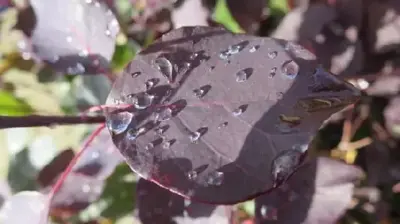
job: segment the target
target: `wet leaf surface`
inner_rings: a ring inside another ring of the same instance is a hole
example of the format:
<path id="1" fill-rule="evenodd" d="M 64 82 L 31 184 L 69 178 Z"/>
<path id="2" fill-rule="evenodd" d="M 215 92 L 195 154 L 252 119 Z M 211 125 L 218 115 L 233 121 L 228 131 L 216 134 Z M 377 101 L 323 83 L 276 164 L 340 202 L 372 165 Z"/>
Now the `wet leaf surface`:
<path id="1" fill-rule="evenodd" d="M 334 113 L 357 100 L 359 92 L 349 84 L 342 81 L 317 66 L 314 55 L 298 45 L 281 40 L 243 35 L 236 35 L 221 29 L 205 27 L 187 27 L 172 31 L 140 53 L 136 59 L 130 63 L 123 75 L 115 82 L 106 104 L 133 104 L 130 108 L 108 111 L 107 118 L 108 127 L 112 133 L 114 142 L 132 169 L 142 176 L 174 192 L 199 201 L 226 204 L 242 201 L 272 189 L 276 182 L 276 173 L 285 173 L 283 180 L 287 179 L 296 168 L 301 159 L 283 159 L 290 164 L 273 165 L 276 159 L 286 150 L 298 150 L 302 158 L 308 144 L 324 120 Z M 252 73 L 245 82 L 237 82 L 235 73 L 249 67 Z M 208 84 L 212 88 L 201 98 L 193 94 L 193 90 Z M 281 114 L 287 117 L 301 117 L 300 121 L 295 125 L 280 121 Z M 155 78 L 161 81 L 146 93 L 146 81 Z M 162 69 L 153 63 L 161 57 L 170 62 L 164 65 L 169 69 Z M 169 127 L 161 135 L 153 130 L 160 126 Z M 276 74 L 271 77 L 267 72 L 276 67 Z M 218 128 L 223 122 L 228 122 L 225 128 Z M 259 46 L 256 51 L 249 51 L 255 46 Z M 169 147 L 164 147 L 166 141 L 170 142 Z"/>
<path id="2" fill-rule="evenodd" d="M 154 183 L 140 178 L 137 188 L 137 206 L 139 214 L 139 217 L 143 224 L 170 223 L 182 224 L 186 223 L 203 224 L 212 224 L 216 223 L 221 224 L 228 224 L 229 222 L 232 209 L 230 206 L 219 206 L 200 203 L 192 202 L 178 195 L 172 193 L 165 189 L 160 187 Z"/>
<path id="3" fill-rule="evenodd" d="M 26 40 L 19 43 L 19 47 L 24 58 L 33 58 L 44 61 L 50 64 L 57 70 L 72 74 L 94 74 L 106 70 L 114 52 L 115 44 L 115 40 L 120 28 L 118 23 L 112 11 L 101 1 L 93 0 L 85 1 L 75 0 L 71 1 L 55 0 L 30 0 L 31 8 L 28 8 L 20 13 L 17 27 L 23 31 L 26 36 Z"/>
<path id="4" fill-rule="evenodd" d="M 362 175 L 362 171 L 357 167 L 345 164 L 341 162 L 326 158 L 320 157 L 304 164 L 293 176 L 287 183 L 271 193 L 256 198 L 256 223 L 262 224 L 277 223 L 287 224 L 302 223 L 312 224 L 323 223 L 334 223 L 344 213 L 351 201 L 353 192 L 354 184 Z"/>

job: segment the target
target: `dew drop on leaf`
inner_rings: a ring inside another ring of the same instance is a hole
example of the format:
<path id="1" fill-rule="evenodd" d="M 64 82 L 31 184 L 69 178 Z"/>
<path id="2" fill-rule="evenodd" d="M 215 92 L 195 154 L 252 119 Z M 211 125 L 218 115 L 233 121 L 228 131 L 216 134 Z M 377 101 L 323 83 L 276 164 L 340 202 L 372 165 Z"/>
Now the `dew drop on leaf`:
<path id="1" fill-rule="evenodd" d="M 236 82 L 243 82 L 247 80 L 249 75 L 245 70 L 242 70 L 236 73 Z"/>
<path id="2" fill-rule="evenodd" d="M 294 79 L 297 75 L 299 71 L 299 65 L 295 62 L 292 60 L 288 60 L 282 64 L 282 70 L 283 74 L 292 79 Z"/>
<path id="3" fill-rule="evenodd" d="M 274 159 L 272 165 L 272 174 L 274 182 L 274 187 L 281 186 L 279 185 L 283 184 L 296 169 L 300 164 L 301 160 L 302 152 L 298 150 L 292 149 L 288 150 L 286 150 L 282 152 L 276 157 Z"/>
<path id="4" fill-rule="evenodd" d="M 172 118 L 172 112 L 173 112 L 171 108 L 168 107 L 166 108 L 161 111 L 156 115 L 156 119 L 154 120 L 161 121 L 166 121 Z"/>
<path id="5" fill-rule="evenodd" d="M 108 129 L 115 134 L 120 134 L 126 130 L 129 125 L 132 121 L 134 116 L 131 112 L 123 111 L 125 112 L 112 113 L 112 114 L 108 116 L 108 118 L 106 122 Z"/>
<path id="6" fill-rule="evenodd" d="M 145 82 L 146 90 L 150 90 L 153 86 L 154 88 L 155 83 L 154 80 L 150 80 L 152 79 L 148 80 Z"/>
<path id="7" fill-rule="evenodd" d="M 189 134 L 189 138 L 192 143 L 196 142 L 201 136 L 201 133 L 198 131 L 194 132 L 193 132 Z"/>
<path id="8" fill-rule="evenodd" d="M 165 140 L 163 144 L 162 145 L 163 149 L 169 149 L 170 148 L 172 144 L 172 140 Z"/>
<path id="9" fill-rule="evenodd" d="M 197 176 L 197 171 L 196 170 L 192 170 L 188 172 L 187 175 L 188 179 L 190 180 L 194 180 Z"/>
<path id="10" fill-rule="evenodd" d="M 207 182 L 209 185 L 220 186 L 222 183 L 224 178 L 224 174 L 222 172 L 216 171 L 212 173 L 208 176 L 207 181 Z"/>
<path id="11" fill-rule="evenodd" d="M 267 56 L 271 59 L 272 59 L 276 58 L 278 54 L 277 51 L 272 51 L 268 53 Z"/>
<path id="12" fill-rule="evenodd" d="M 154 144 L 151 142 L 149 143 L 145 146 L 146 151 L 147 150 L 150 150 L 154 148 Z"/>
<path id="13" fill-rule="evenodd" d="M 138 71 L 136 72 L 131 73 L 131 75 L 133 78 L 137 77 L 142 73 Z"/>
<path id="14" fill-rule="evenodd" d="M 199 53 L 193 53 L 190 55 L 190 59 L 193 60 L 197 58 L 198 54 Z"/>
<path id="15" fill-rule="evenodd" d="M 200 88 L 198 89 L 193 90 L 193 93 L 195 97 L 199 98 L 203 97 L 204 93 L 204 90 Z"/>
<path id="16" fill-rule="evenodd" d="M 225 128 L 228 124 L 228 122 L 224 122 L 222 123 L 216 128 L 220 129 Z"/>
<path id="17" fill-rule="evenodd" d="M 132 102 L 135 108 L 138 109 L 145 109 L 151 105 L 152 104 L 155 97 L 156 96 L 143 92 L 141 93 L 128 95 L 128 98 L 133 101 Z"/>
<path id="18" fill-rule="evenodd" d="M 270 69 L 269 76 L 271 78 L 275 76 L 277 71 L 277 67 L 274 67 Z"/>
<path id="19" fill-rule="evenodd" d="M 244 112 L 247 107 L 247 105 L 243 105 L 239 106 L 239 107 L 232 111 L 232 115 L 235 116 L 235 117 L 240 115 L 244 113 Z"/>
<path id="20" fill-rule="evenodd" d="M 172 79 L 173 68 L 172 64 L 167 58 L 163 57 L 159 57 L 154 60 L 155 67 L 161 72 L 164 77 L 166 77 L 170 82 Z"/>
<path id="21" fill-rule="evenodd" d="M 115 19 L 111 20 L 107 26 L 106 35 L 113 38 L 117 36 L 118 32 L 119 34 L 120 27 L 117 20 L 114 18 Z"/>
<path id="22" fill-rule="evenodd" d="M 253 53 L 257 51 L 259 47 L 259 45 L 256 45 L 252 47 L 249 49 L 250 54 L 251 53 Z"/>
<path id="23" fill-rule="evenodd" d="M 139 135 L 137 129 L 133 128 L 131 129 L 129 129 L 126 136 L 127 136 L 127 139 L 132 141 L 136 140 L 136 139 L 138 136 Z"/>

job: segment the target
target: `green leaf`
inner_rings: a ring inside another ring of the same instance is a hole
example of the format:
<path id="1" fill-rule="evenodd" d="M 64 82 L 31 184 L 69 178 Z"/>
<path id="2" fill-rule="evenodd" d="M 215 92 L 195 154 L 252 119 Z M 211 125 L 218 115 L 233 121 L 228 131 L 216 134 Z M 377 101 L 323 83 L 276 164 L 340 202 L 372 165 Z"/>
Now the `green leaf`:
<path id="1" fill-rule="evenodd" d="M 287 0 L 270 0 L 269 3 L 269 8 L 272 16 L 273 15 L 277 15 L 286 14 L 288 11 L 289 13 L 289 6 L 287 2 Z"/>
<path id="2" fill-rule="evenodd" d="M 216 4 L 214 13 L 213 17 L 214 21 L 215 21 L 223 25 L 229 30 L 232 32 L 237 33 L 243 33 L 244 31 L 233 17 L 226 3 L 226 0 L 218 0 Z"/>
<path id="3" fill-rule="evenodd" d="M 114 71 L 118 71 L 123 69 L 134 57 L 139 48 L 137 44 L 134 42 L 129 40 L 125 40 L 124 42 L 119 45 L 117 45 L 113 56 L 112 63 L 112 67 Z"/>
<path id="4" fill-rule="evenodd" d="M 0 115 L 11 116 L 17 116 L 26 115 L 32 113 L 33 111 L 31 107 L 23 101 L 18 99 L 8 92 L 0 90 Z"/>

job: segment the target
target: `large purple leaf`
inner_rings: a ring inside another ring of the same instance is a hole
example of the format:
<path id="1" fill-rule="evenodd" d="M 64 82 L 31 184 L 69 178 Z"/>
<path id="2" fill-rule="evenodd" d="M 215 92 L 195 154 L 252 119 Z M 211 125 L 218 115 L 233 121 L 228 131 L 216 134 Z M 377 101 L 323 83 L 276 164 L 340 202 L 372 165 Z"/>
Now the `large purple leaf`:
<path id="1" fill-rule="evenodd" d="M 347 105 L 355 102 L 359 94 L 356 89 L 317 66 L 314 55 L 294 43 L 276 39 L 258 37 L 241 34 L 233 34 L 223 29 L 206 27 L 185 27 L 170 32 L 138 55 L 136 59 L 130 63 L 121 77 L 116 80 L 107 101 L 107 105 L 126 104 L 132 105 L 124 109 L 112 109 L 107 112 L 107 123 L 114 142 L 132 169 L 143 177 L 186 197 L 201 201 L 227 204 L 245 200 L 272 189 L 285 181 L 300 163 L 304 151 L 324 120 Z"/>
<path id="2" fill-rule="evenodd" d="M 309 224 L 317 224 L 322 223 L 327 224 L 336 223 L 337 219 L 344 213 L 351 201 L 353 193 L 354 182 L 360 178 L 362 174 L 361 170 L 355 166 L 347 165 L 341 162 L 322 157 L 311 161 L 302 166 L 285 185 L 273 192 L 256 198 L 256 223 L 263 224 L 275 223 L 290 224 L 306 223 Z"/>
<path id="3" fill-rule="evenodd" d="M 60 0 L 30 0 L 31 7 L 21 12 L 17 26 L 19 29 L 23 30 L 26 36 L 26 41 L 20 43 L 20 47 L 23 53 L 24 58 L 32 57 L 47 62 L 54 68 L 60 71 L 75 74 L 90 74 L 102 72 L 106 70 L 114 52 L 116 37 L 120 28 L 118 23 L 112 11 L 102 2 L 95 0 L 72 0 L 68 1 Z"/>
<path id="4" fill-rule="evenodd" d="M 221 224 L 226 224 L 230 223 L 231 209 L 229 206 L 219 206 L 200 203 L 192 202 L 178 195 L 172 193 L 165 189 L 164 189 L 153 183 L 144 179 L 140 179 L 137 186 L 137 205 L 139 217 L 143 224 L 173 223 L 178 224 L 183 224 L 187 223 L 196 224 L 212 224 L 216 223 Z"/>

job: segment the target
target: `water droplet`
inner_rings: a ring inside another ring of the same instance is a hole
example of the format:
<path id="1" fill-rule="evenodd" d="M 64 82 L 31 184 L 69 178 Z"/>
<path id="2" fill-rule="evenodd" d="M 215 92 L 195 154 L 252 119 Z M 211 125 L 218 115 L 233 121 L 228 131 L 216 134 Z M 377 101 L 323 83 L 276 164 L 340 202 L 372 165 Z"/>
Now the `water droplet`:
<path id="1" fill-rule="evenodd" d="M 197 172 L 198 171 L 192 170 L 188 172 L 187 175 L 187 176 L 189 180 L 194 180 L 197 176 L 198 175 Z"/>
<path id="2" fill-rule="evenodd" d="M 268 53 L 267 56 L 271 59 L 272 59 L 276 58 L 278 54 L 277 51 L 272 51 Z"/>
<path id="3" fill-rule="evenodd" d="M 193 132 L 189 134 L 189 138 L 192 143 L 198 142 L 196 141 L 201 137 L 201 133 L 198 131 L 194 132 Z"/>
<path id="4" fill-rule="evenodd" d="M 142 74 L 140 73 L 142 72 L 139 71 L 131 73 L 132 78 L 138 77 L 138 76 Z"/>
<path id="5" fill-rule="evenodd" d="M 22 54 L 22 58 L 25 60 L 29 60 L 33 57 L 32 56 L 29 52 L 23 52 Z"/>
<path id="6" fill-rule="evenodd" d="M 295 150 L 289 149 L 291 150 L 286 150 L 277 155 L 278 156 L 274 158 L 272 165 L 272 174 L 274 181 L 274 187 L 277 187 L 284 183 L 296 169 L 300 164 L 302 155 L 302 152 Z"/>
<path id="7" fill-rule="evenodd" d="M 151 80 L 147 80 L 145 84 L 146 88 L 146 90 L 150 90 L 153 86 L 154 88 L 155 83 L 154 80 L 150 79 Z"/>
<path id="8" fill-rule="evenodd" d="M 170 81 L 172 80 L 173 71 L 173 67 L 170 61 L 164 57 L 160 57 L 156 59 L 155 58 L 154 62 L 156 69 L 158 69 L 162 74 L 165 77 Z"/>
<path id="9" fill-rule="evenodd" d="M 118 22 L 117 19 L 113 18 L 109 23 L 107 26 L 107 29 L 105 33 L 106 35 L 113 38 L 116 37 L 120 30 L 120 27 Z"/>
<path id="10" fill-rule="evenodd" d="M 248 52 L 253 53 L 258 50 L 259 46 L 260 45 L 256 45 L 252 47 L 248 50 L 250 51 Z"/>
<path id="11" fill-rule="evenodd" d="M 156 115 L 156 119 L 154 120 L 159 121 L 166 121 L 172 118 L 172 114 L 173 112 L 171 108 L 168 107 L 166 108 L 161 111 Z"/>
<path id="12" fill-rule="evenodd" d="M 223 181 L 224 175 L 222 172 L 216 171 L 212 173 L 208 176 L 207 182 L 208 184 L 216 186 L 220 186 L 221 185 Z"/>
<path id="13" fill-rule="evenodd" d="M 150 150 L 154 148 L 154 144 L 152 142 L 148 143 L 145 147 L 145 150 Z"/>
<path id="14" fill-rule="evenodd" d="M 173 140 L 165 140 L 165 141 L 162 145 L 163 148 L 165 149 L 169 149 L 171 146 L 173 142 Z"/>
<path id="15" fill-rule="evenodd" d="M 132 101 L 132 102 L 136 109 L 145 109 L 151 105 L 152 104 L 155 97 L 154 95 L 151 95 L 147 93 L 143 92 L 142 92 L 138 94 L 134 94 L 128 95 L 128 99 L 129 97 Z"/>
<path id="16" fill-rule="evenodd" d="M 243 112 L 247 109 L 247 105 L 243 105 L 239 106 L 239 107 L 232 111 L 232 115 L 234 116 L 238 116 L 242 114 L 243 114 Z"/>
<path id="17" fill-rule="evenodd" d="M 228 59 L 230 55 L 228 52 L 229 51 L 224 51 L 219 54 L 219 58 L 223 60 L 228 60 Z"/>
<path id="18" fill-rule="evenodd" d="M 193 90 L 193 92 L 194 96 L 198 98 L 202 98 L 204 96 L 205 92 L 204 88 L 201 88 Z"/>
<path id="19" fill-rule="evenodd" d="M 220 129 L 225 128 L 228 124 L 228 122 L 224 122 L 222 123 L 216 128 Z"/>
<path id="20" fill-rule="evenodd" d="M 134 116 L 131 112 L 123 111 L 125 112 L 113 113 L 108 116 L 106 124 L 110 131 L 111 131 L 115 134 L 120 134 L 126 130 L 129 125 L 132 121 Z"/>
<path id="21" fill-rule="evenodd" d="M 277 220 L 277 212 L 278 212 L 276 208 L 264 205 L 263 205 L 260 210 L 260 213 L 263 219 L 266 220 Z"/>
<path id="22" fill-rule="evenodd" d="M 271 78 L 275 76 L 277 71 L 277 67 L 274 67 L 270 69 L 269 77 L 271 77 Z"/>
<path id="23" fill-rule="evenodd" d="M 197 59 L 198 53 L 194 53 L 190 55 L 190 60 L 194 60 L 196 57 Z"/>
<path id="24" fill-rule="evenodd" d="M 158 127 L 154 129 L 155 132 L 160 135 L 164 134 L 165 132 L 169 127 L 168 125 L 163 125 L 165 126 Z"/>
<path id="25" fill-rule="evenodd" d="M 126 135 L 128 140 L 134 141 L 139 135 L 136 129 L 135 128 L 131 128 L 133 129 L 128 130 L 127 135 Z"/>
<path id="26" fill-rule="evenodd" d="M 247 80 L 248 79 L 248 75 L 250 75 L 244 70 L 242 70 L 236 73 L 236 82 L 243 82 Z"/>
<path id="27" fill-rule="evenodd" d="M 283 74 L 284 74 L 288 77 L 292 79 L 294 79 L 297 75 L 299 71 L 299 65 L 295 62 L 292 60 L 288 60 L 282 64 L 282 69 L 281 67 Z"/>
<path id="28" fill-rule="evenodd" d="M 215 66 L 210 66 L 209 70 L 210 72 L 215 69 Z"/>

